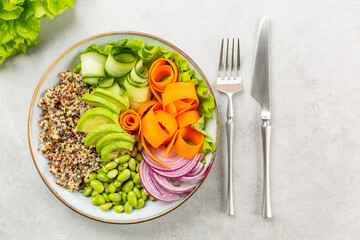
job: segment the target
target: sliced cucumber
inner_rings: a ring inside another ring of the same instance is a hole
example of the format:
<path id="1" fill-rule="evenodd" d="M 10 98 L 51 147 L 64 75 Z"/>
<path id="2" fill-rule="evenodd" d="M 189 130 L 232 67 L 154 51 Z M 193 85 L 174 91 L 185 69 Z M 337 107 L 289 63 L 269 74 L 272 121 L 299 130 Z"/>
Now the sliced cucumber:
<path id="1" fill-rule="evenodd" d="M 98 82 L 99 78 L 90 78 L 86 77 L 88 78 L 83 78 L 83 82 L 89 85 L 96 86 Z"/>
<path id="2" fill-rule="evenodd" d="M 81 69 L 82 75 L 84 78 L 89 77 L 106 77 L 105 69 L 105 65 L 107 58 L 106 56 L 96 52 L 88 52 L 80 54 L 81 65 Z"/>
<path id="3" fill-rule="evenodd" d="M 120 95 L 120 96 L 126 91 L 122 89 L 117 82 L 114 82 L 112 86 L 107 88 L 104 88 L 104 89 L 115 93 L 116 94 Z"/>
<path id="4" fill-rule="evenodd" d="M 137 111 L 140 105 L 144 102 L 150 100 L 151 96 L 151 92 L 148 83 L 147 83 L 143 85 L 137 85 L 133 83 L 130 79 L 130 75 L 128 75 L 124 82 L 124 87 L 125 85 L 127 95 L 128 95 L 131 108 Z"/>
<path id="5" fill-rule="evenodd" d="M 135 84 L 143 85 L 148 83 L 148 69 L 147 67 L 143 65 L 143 61 L 141 60 L 139 60 L 136 64 L 134 68 L 132 70 L 130 76 L 131 81 Z"/>
<path id="6" fill-rule="evenodd" d="M 114 82 L 114 78 L 102 78 L 98 80 L 98 86 L 102 88 L 107 88 L 112 86 Z"/>
<path id="7" fill-rule="evenodd" d="M 108 74 L 109 75 L 113 77 L 121 77 L 127 74 L 133 67 L 136 62 L 136 58 L 132 52 L 127 49 L 122 48 L 118 47 L 113 47 L 106 61 L 105 66 L 105 70 Z"/>

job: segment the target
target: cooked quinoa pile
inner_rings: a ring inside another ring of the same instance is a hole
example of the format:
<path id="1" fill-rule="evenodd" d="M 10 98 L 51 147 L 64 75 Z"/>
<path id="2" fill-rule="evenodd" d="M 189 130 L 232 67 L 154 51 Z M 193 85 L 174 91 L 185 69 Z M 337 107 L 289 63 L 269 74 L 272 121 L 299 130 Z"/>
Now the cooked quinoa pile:
<path id="1" fill-rule="evenodd" d="M 42 110 L 42 120 L 38 121 L 42 129 L 39 139 L 41 143 L 39 149 L 49 161 L 49 170 L 54 174 L 57 179 L 56 183 L 67 188 L 71 193 L 75 190 L 82 190 L 84 186 L 83 178 L 103 165 L 103 161 L 96 152 L 95 147 L 87 147 L 83 144 L 83 140 L 86 134 L 77 131 L 76 128 L 77 123 L 83 113 L 91 107 L 81 100 L 81 96 L 92 91 L 84 84 L 80 74 L 74 74 L 70 72 L 63 72 L 58 75 L 62 83 L 48 90 L 42 99 L 41 98 L 38 105 Z"/>

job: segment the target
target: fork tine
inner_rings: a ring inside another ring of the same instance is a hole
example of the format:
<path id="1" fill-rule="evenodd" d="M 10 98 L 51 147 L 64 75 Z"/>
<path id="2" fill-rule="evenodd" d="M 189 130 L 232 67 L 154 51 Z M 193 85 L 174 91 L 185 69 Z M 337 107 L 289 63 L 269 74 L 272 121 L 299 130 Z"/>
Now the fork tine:
<path id="1" fill-rule="evenodd" d="M 231 50 L 232 48 L 231 55 L 232 55 L 231 58 L 231 77 L 235 78 L 234 65 L 234 50 L 235 52 L 234 45 L 234 37 L 232 40 L 232 46 Z"/>
<path id="2" fill-rule="evenodd" d="M 228 70 L 229 72 L 229 65 L 228 61 L 229 62 L 228 58 L 229 46 L 229 38 L 227 38 L 226 54 L 226 58 L 225 69 L 225 77 L 226 79 L 229 75 Z"/>
<path id="3" fill-rule="evenodd" d="M 219 61 L 218 72 L 218 76 L 219 78 L 222 77 L 223 69 L 223 45 L 224 39 L 222 39 L 221 44 L 220 54 Z"/>
<path id="4" fill-rule="evenodd" d="M 237 42 L 237 63 L 236 72 L 236 76 L 239 77 L 241 76 L 240 67 L 240 41 L 238 37 Z"/>

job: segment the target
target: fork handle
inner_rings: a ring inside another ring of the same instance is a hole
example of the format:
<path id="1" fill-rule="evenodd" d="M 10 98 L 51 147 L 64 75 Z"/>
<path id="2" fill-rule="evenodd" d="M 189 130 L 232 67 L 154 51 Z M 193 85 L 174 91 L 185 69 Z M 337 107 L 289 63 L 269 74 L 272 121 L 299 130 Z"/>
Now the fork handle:
<path id="1" fill-rule="evenodd" d="M 271 128 L 270 121 L 268 120 L 263 120 L 262 126 L 261 128 L 262 134 L 263 156 L 263 196 L 262 217 L 265 218 L 272 218 L 272 213 L 270 195 L 270 148 L 271 132 Z"/>
<path id="2" fill-rule="evenodd" d="M 233 215 L 235 214 L 234 207 L 233 192 L 232 173 L 232 165 L 233 139 L 233 130 L 234 126 L 233 121 L 233 111 L 232 98 L 232 94 L 227 95 L 229 98 L 228 103 L 227 116 L 226 129 L 227 133 L 228 159 L 228 178 L 227 199 L 227 214 L 229 215 Z"/>

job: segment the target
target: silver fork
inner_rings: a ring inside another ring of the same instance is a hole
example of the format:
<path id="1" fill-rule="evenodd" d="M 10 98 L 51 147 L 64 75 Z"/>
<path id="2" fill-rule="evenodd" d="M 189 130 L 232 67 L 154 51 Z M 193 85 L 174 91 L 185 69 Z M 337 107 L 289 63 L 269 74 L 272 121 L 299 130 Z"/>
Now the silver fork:
<path id="1" fill-rule="evenodd" d="M 237 38 L 237 46 L 236 50 L 237 54 L 236 66 L 235 67 L 234 58 L 235 47 L 234 42 L 236 41 L 232 38 L 231 57 L 231 65 L 229 68 L 229 39 L 227 38 L 226 50 L 226 54 L 225 67 L 223 61 L 223 57 L 224 39 L 222 39 L 221 46 L 219 62 L 217 80 L 217 87 L 218 91 L 225 93 L 228 97 L 227 117 L 226 128 L 227 135 L 228 165 L 228 177 L 227 200 L 227 215 L 235 215 L 234 207 L 233 194 L 232 171 L 232 167 L 233 135 L 233 108 L 232 97 L 234 93 L 242 91 L 243 89 L 241 78 L 240 61 L 240 42 Z"/>

